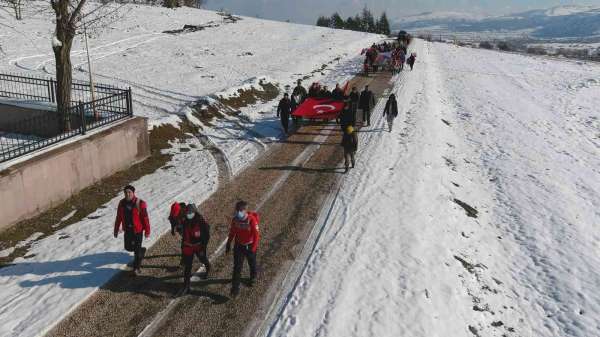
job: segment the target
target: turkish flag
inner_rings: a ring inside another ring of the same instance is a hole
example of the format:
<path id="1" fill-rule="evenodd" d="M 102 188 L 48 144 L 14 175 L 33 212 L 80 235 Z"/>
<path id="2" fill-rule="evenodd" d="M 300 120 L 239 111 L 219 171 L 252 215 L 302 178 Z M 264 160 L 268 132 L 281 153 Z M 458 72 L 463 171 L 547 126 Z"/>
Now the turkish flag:
<path id="1" fill-rule="evenodd" d="M 344 107 L 344 102 L 342 101 L 334 100 L 330 98 L 321 99 L 313 98 L 307 98 L 302 104 L 297 107 L 292 114 L 292 115 L 296 117 L 300 117 L 308 119 L 317 119 L 328 120 L 337 118 L 342 111 Z"/>

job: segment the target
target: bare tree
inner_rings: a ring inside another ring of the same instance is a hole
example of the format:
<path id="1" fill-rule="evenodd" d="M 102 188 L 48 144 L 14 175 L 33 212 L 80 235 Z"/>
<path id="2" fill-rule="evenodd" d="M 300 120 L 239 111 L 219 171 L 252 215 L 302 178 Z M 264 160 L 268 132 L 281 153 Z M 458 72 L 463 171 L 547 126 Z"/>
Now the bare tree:
<path id="1" fill-rule="evenodd" d="M 86 11 L 87 0 L 50 0 L 51 6 L 55 14 L 56 25 L 52 43 L 53 50 L 55 55 L 57 86 L 56 96 L 58 112 L 60 117 L 61 129 L 65 131 L 71 130 L 71 123 L 69 113 L 69 108 L 71 104 L 72 76 L 72 67 L 70 55 L 74 37 L 80 32 L 84 24 L 92 26 L 106 19 L 119 10 L 120 6 L 114 6 L 111 8 L 109 4 L 105 3 L 104 4 L 96 3 L 90 9 Z"/>

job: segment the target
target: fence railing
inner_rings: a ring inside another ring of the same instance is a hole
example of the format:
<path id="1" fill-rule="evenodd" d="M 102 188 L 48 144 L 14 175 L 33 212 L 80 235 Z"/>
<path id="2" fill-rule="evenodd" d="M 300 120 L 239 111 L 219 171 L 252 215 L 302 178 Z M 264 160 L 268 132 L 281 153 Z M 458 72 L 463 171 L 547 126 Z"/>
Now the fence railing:
<path id="1" fill-rule="evenodd" d="M 0 162 L 7 161 L 78 135 L 84 134 L 89 131 L 133 116 L 131 90 L 103 84 L 94 85 L 94 100 L 91 99 L 92 89 L 89 83 L 74 81 L 71 90 L 71 103 L 64 113 L 59 113 L 55 105 L 57 84 L 56 80 L 9 74 L 0 74 L 0 104 L 6 103 L 0 113 L 21 101 L 29 103 L 42 102 L 50 103 L 50 110 L 45 103 L 45 108 L 38 111 L 29 104 L 27 109 L 30 116 L 4 123 L 0 122 Z M 9 100 L 3 102 L 3 97 Z"/>

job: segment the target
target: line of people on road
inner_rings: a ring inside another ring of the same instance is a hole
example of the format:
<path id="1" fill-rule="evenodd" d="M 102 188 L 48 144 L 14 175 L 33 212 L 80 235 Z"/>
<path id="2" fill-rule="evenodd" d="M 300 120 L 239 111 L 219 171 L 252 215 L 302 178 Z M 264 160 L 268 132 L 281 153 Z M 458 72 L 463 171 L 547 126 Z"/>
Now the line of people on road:
<path id="1" fill-rule="evenodd" d="M 327 98 L 344 101 L 344 108 L 337 120 L 343 133 L 341 143 L 344 153 L 345 174 L 356 165 L 356 153 L 358 149 L 357 118 L 358 109 L 362 110 L 361 126 L 371 126 L 371 113 L 376 103 L 375 96 L 367 84 L 360 93 L 355 85 L 347 96 L 337 83 L 335 90 L 328 92 L 327 87 L 314 83 L 307 92 L 299 79 L 291 97 L 286 92 L 278 104 L 277 113 L 281 120 L 285 133 L 288 134 L 289 118 L 292 112 L 308 97 Z M 180 264 L 184 270 L 183 275 L 184 279 L 182 293 L 190 293 L 193 260 L 195 256 L 204 266 L 205 271 L 200 277 L 206 279 L 210 275 L 211 264 L 206 250 L 210 240 L 210 226 L 194 203 L 175 202 L 171 206 L 168 218 L 170 222 L 172 235 L 178 234 L 181 238 L 181 253 Z M 248 263 L 250 271 L 248 286 L 253 286 L 257 276 L 256 255 L 260 239 L 259 228 L 259 214 L 248 209 L 248 204 L 244 201 L 238 201 L 235 206 L 233 215 L 229 225 L 229 232 L 225 251 L 228 255 L 233 248 L 233 263 L 231 295 L 236 297 L 240 292 L 241 274 L 244 259 Z M 123 233 L 125 251 L 134 252 L 134 259 L 131 265 L 134 275 L 140 273 L 146 249 L 142 244 L 144 238 L 150 238 L 150 223 L 146 202 L 138 198 L 132 185 L 128 185 L 123 188 L 124 197 L 118 204 L 114 228 L 114 238 L 118 237 L 119 233 Z M 389 131 L 392 131 L 394 121 L 398 114 L 398 108 L 395 95 L 391 94 L 386 103 L 383 114 L 387 122 Z M 412 60 L 408 63 L 412 69 L 416 55 L 412 53 Z"/>
<path id="2" fill-rule="evenodd" d="M 210 225 L 194 203 L 175 202 L 171 205 L 168 218 L 171 225 L 171 235 L 179 235 L 181 239 L 180 248 L 181 252 L 180 265 L 184 268 L 182 294 L 188 294 L 191 289 L 192 266 L 195 256 L 204 266 L 204 272 L 199 276 L 203 279 L 207 279 L 210 275 L 211 265 L 207 252 L 207 248 L 211 237 Z M 250 276 L 246 284 L 250 287 L 254 285 L 257 275 L 256 255 L 260 239 L 259 228 L 259 213 L 248 210 L 248 203 L 242 200 L 236 203 L 230 223 L 225 253 L 229 254 L 233 248 L 233 264 L 231 294 L 234 298 L 240 293 L 241 275 L 244 259 L 249 264 Z M 136 196 L 134 186 L 128 185 L 123 190 L 124 198 L 119 202 L 114 227 L 114 237 L 117 238 L 119 234 L 123 232 L 125 250 L 134 253 L 134 260 L 132 266 L 133 274 L 139 276 L 146 250 L 142 245 L 143 237 L 150 238 L 150 224 L 146 202 Z"/>
<path id="3" fill-rule="evenodd" d="M 363 49 L 362 53 L 365 57 L 363 64 L 363 71 L 366 76 L 369 76 L 370 71 L 377 72 L 381 66 L 382 71 L 383 70 L 387 69 L 392 71 L 392 73 L 397 73 L 403 70 L 405 63 L 409 65 L 412 71 L 416 58 L 416 53 L 412 53 L 408 56 L 407 44 L 395 42 L 391 43 L 385 42 L 381 44 L 373 44 L 371 47 Z"/>

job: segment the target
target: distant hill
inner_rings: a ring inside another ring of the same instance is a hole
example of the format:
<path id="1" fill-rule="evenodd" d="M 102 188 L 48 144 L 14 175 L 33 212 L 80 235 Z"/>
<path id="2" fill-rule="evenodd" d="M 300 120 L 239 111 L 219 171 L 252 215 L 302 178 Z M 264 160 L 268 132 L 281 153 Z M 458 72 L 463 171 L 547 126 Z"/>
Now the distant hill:
<path id="1" fill-rule="evenodd" d="M 534 38 L 546 39 L 569 38 L 585 38 L 600 36 L 600 7 L 596 6 L 559 6 L 548 9 L 534 10 L 502 16 L 489 17 L 474 14 L 451 12 L 428 12 L 401 18 L 392 24 L 393 29 L 414 30 L 422 31 L 427 29 L 446 30 L 452 32 L 506 32 L 514 31 L 523 32 Z"/>

